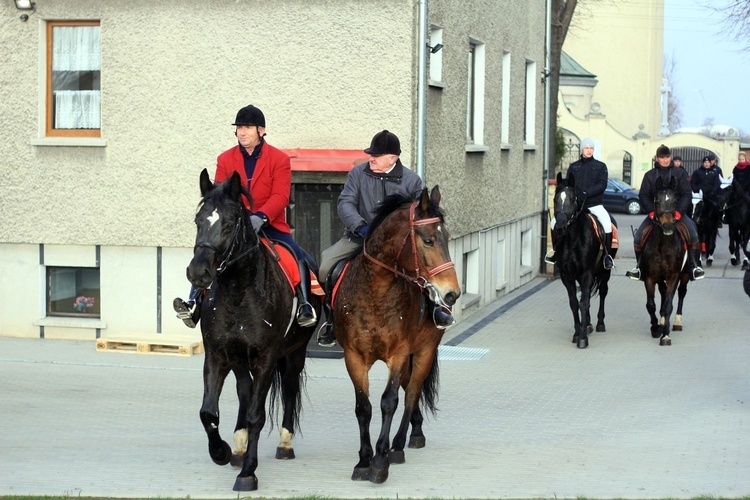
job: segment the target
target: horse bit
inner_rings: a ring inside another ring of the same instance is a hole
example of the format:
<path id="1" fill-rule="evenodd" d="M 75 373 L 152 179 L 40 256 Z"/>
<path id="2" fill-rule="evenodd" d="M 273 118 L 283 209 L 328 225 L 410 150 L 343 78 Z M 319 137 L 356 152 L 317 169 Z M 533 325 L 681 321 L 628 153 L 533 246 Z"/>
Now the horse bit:
<path id="1" fill-rule="evenodd" d="M 239 240 L 240 232 L 242 228 L 242 236 L 244 241 L 247 242 L 246 233 L 246 225 L 242 223 L 243 219 L 241 215 L 235 224 L 232 235 L 232 243 L 224 253 L 215 246 L 210 243 L 203 241 L 198 241 L 194 247 L 194 251 L 199 248 L 206 248 L 211 250 L 224 258 L 217 268 L 217 275 L 222 273 L 230 266 L 257 248 L 259 245 L 260 238 L 257 238 L 255 244 L 232 259 L 232 255 Z"/>

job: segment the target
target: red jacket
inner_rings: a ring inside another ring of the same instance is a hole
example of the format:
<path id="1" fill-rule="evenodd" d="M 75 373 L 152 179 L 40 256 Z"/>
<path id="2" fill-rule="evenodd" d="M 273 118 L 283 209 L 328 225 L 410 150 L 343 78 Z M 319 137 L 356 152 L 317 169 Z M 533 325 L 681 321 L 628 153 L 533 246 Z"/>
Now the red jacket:
<path id="1" fill-rule="evenodd" d="M 253 206 L 249 205 L 248 200 L 243 196 L 246 207 L 253 212 L 262 212 L 268 217 L 270 225 L 283 233 L 292 234 L 286 219 L 286 208 L 289 203 L 291 187 L 291 172 L 290 159 L 288 155 L 264 141 L 260 152 L 249 188 L 253 201 Z M 231 176 L 236 170 L 240 175 L 243 186 L 248 187 L 248 181 L 244 166 L 244 159 L 239 144 L 218 156 L 214 182 L 222 182 Z"/>

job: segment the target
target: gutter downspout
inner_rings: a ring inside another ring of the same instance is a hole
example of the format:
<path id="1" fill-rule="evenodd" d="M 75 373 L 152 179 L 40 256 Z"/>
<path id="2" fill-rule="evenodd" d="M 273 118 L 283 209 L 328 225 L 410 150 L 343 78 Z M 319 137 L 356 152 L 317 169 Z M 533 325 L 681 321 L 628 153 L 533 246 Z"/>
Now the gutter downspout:
<path id="1" fill-rule="evenodd" d="M 416 172 L 424 183 L 425 177 L 425 140 L 426 118 L 426 85 L 427 81 L 426 74 L 427 28 L 427 12 L 428 8 L 427 4 L 428 0 L 418 0 L 418 20 L 419 24 L 418 29 L 418 84 L 417 107 L 417 145 Z"/>
<path id="2" fill-rule="evenodd" d="M 547 236 L 548 230 L 548 222 L 549 218 L 548 214 L 549 208 L 548 198 L 549 174 L 548 168 L 550 156 L 550 109 L 551 101 L 549 80 L 550 64 L 551 36 L 551 28 L 552 0 L 546 0 L 545 52 L 545 68 L 544 73 L 545 93 L 544 122 L 545 126 L 544 143 L 543 188 L 543 207 L 541 225 L 542 232 L 541 237 L 540 266 L 540 274 L 546 274 L 546 264 L 544 259 L 547 249 L 548 240 Z"/>

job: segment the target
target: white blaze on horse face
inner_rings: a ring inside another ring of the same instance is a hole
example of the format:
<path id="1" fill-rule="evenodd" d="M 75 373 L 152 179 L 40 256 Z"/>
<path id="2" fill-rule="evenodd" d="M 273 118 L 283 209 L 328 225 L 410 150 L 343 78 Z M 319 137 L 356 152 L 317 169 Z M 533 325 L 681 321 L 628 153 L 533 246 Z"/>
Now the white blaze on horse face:
<path id="1" fill-rule="evenodd" d="M 670 199 L 668 194 L 665 194 L 665 201 L 669 201 Z"/>
<path id="2" fill-rule="evenodd" d="M 562 205 L 564 205 L 566 200 L 566 192 L 563 191 L 560 195 L 560 201 Z"/>
<path id="3" fill-rule="evenodd" d="M 206 217 L 209 222 L 211 227 L 220 219 L 217 209 L 215 209 L 210 216 Z"/>

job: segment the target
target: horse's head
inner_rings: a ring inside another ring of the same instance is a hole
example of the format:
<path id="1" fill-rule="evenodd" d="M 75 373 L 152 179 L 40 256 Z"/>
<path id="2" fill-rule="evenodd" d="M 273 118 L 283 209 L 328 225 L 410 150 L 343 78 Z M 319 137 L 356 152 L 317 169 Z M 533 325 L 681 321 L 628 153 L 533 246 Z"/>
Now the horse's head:
<path id="1" fill-rule="evenodd" d="M 226 182 L 214 185 L 209 178 L 208 172 L 205 168 L 200 174 L 200 186 L 202 197 L 195 218 L 197 231 L 193 257 L 187 269 L 187 278 L 197 288 L 207 288 L 226 267 L 233 262 L 246 242 L 258 242 L 255 232 L 247 229 L 246 212 L 243 207 L 241 197 L 243 193 L 240 177 L 236 172 Z"/>
<path id="2" fill-rule="evenodd" d="M 655 187 L 657 191 L 654 201 L 655 206 L 654 215 L 654 221 L 661 229 L 664 235 L 669 236 L 673 234 L 676 220 L 675 217 L 677 197 L 675 193 L 676 179 L 671 177 L 669 183 L 665 184 L 660 176 L 655 183 Z"/>
<path id="3" fill-rule="evenodd" d="M 418 201 L 412 203 L 402 197 L 387 197 L 370 227 L 364 253 L 372 261 L 384 268 L 418 285 L 426 290 L 434 302 L 453 305 L 460 295 L 460 288 L 454 266 L 449 253 L 448 243 L 450 236 L 444 224 L 444 215 L 439 206 L 441 196 L 437 185 L 430 192 L 424 187 Z M 395 267 L 389 266 L 395 260 Z"/>
<path id="4" fill-rule="evenodd" d="M 553 208 L 555 220 L 555 227 L 553 230 L 557 236 L 561 236 L 578 213 L 578 205 L 575 190 L 575 179 L 572 174 L 568 180 L 563 178 L 561 173 L 557 173 L 557 185 L 554 196 L 553 203 Z"/>

